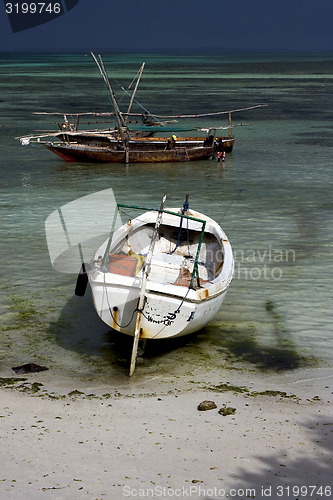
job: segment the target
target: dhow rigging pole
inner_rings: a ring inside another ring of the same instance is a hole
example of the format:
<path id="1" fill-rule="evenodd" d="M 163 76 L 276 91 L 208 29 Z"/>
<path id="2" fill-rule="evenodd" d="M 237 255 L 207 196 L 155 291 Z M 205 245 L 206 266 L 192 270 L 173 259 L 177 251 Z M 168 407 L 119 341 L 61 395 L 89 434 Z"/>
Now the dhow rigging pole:
<path id="1" fill-rule="evenodd" d="M 129 142 L 131 138 L 127 127 L 121 112 L 116 101 L 114 94 L 103 63 L 102 59 L 100 55 L 98 55 L 98 60 L 92 51 L 91 54 L 102 76 L 110 94 L 110 95 L 114 109 L 121 140 L 124 146 L 126 155 L 126 163 L 128 162 L 129 150 Z"/>

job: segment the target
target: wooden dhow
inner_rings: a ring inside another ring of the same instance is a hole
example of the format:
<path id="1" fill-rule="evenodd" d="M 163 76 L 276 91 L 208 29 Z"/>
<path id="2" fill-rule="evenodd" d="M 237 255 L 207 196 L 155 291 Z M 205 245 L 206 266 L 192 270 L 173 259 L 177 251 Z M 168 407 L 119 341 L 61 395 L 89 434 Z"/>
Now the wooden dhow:
<path id="1" fill-rule="evenodd" d="M 46 142 L 45 147 L 52 152 L 56 154 L 66 161 L 71 162 L 75 161 L 92 162 L 133 163 L 178 162 L 183 161 L 200 160 L 210 158 L 219 151 L 231 152 L 234 142 L 234 138 L 230 138 L 220 137 L 216 140 L 214 131 L 207 137 L 191 137 L 181 138 L 173 137 L 169 138 L 157 137 L 148 137 L 130 138 L 124 146 L 123 141 L 113 135 L 103 134 L 97 134 L 91 135 L 87 134 L 71 135 L 66 134 L 66 140 L 57 143 L 51 142 Z"/>
<path id="2" fill-rule="evenodd" d="M 232 128 L 241 124 L 231 125 L 231 113 L 263 107 L 259 105 L 228 111 L 198 114 L 162 116 L 150 113 L 144 108 L 144 113 L 132 113 L 131 109 L 144 65 L 141 66 L 136 84 L 132 94 L 129 106 L 125 113 L 121 112 L 118 105 L 101 57 L 91 53 L 107 88 L 114 109 L 113 113 L 36 113 L 47 115 L 63 115 L 63 122 L 59 124 L 60 132 L 48 132 L 20 137 L 21 143 L 25 145 L 34 142 L 41 144 L 66 161 L 126 163 L 136 163 L 173 162 L 197 160 L 218 157 L 219 153 L 228 153 L 232 151 L 235 139 L 232 134 Z M 173 123 L 182 118 L 199 118 L 222 115 L 229 115 L 229 125 L 223 127 L 193 128 L 176 127 Z M 116 126 L 108 129 L 85 130 L 79 131 L 79 123 L 83 116 L 105 117 L 112 116 L 116 121 Z M 180 137 L 179 133 L 183 133 L 192 131 L 192 136 Z M 221 129 L 227 129 L 229 134 L 220 136 Z M 193 135 L 193 131 L 202 132 L 198 137 Z M 67 117 L 72 117 L 75 123 L 70 123 Z M 132 118 L 136 119 L 133 126 Z M 203 129 L 207 135 L 202 135 Z M 138 119 L 142 122 L 139 126 Z M 160 133 L 156 138 L 155 133 Z M 161 132 L 166 135 L 162 137 Z"/>

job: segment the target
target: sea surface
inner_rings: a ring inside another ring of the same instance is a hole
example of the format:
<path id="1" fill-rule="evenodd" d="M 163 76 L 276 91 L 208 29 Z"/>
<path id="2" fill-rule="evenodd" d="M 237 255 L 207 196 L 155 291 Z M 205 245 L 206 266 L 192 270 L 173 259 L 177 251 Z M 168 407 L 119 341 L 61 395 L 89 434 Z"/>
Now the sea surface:
<path id="1" fill-rule="evenodd" d="M 167 164 L 100 164 L 66 163 L 39 144 L 24 146 L 15 138 L 38 131 L 56 130 L 63 117 L 37 115 L 33 112 L 100 112 L 112 110 L 106 89 L 90 54 L 0 54 L 0 80 L 1 236 L 0 257 L 1 300 L 0 373 L 4 376 L 15 375 L 11 368 L 31 362 L 48 367 L 53 380 L 75 384 L 120 388 L 134 388 L 136 380 L 153 392 L 156 384 L 164 383 L 167 391 L 216 382 L 236 382 L 243 387 L 256 380 L 261 387 L 291 388 L 299 382 L 331 394 L 333 358 L 332 283 L 333 274 L 332 257 L 333 198 L 332 180 L 333 146 L 333 54 L 236 54 L 163 55 L 153 54 L 102 54 L 120 109 L 127 110 L 128 98 L 120 88 L 129 86 L 142 63 L 146 64 L 136 97 L 136 111 L 145 109 L 160 115 L 199 114 L 240 109 L 262 104 L 266 107 L 232 113 L 235 147 L 223 163 L 212 160 Z M 89 290 L 83 298 L 74 296 L 76 274 L 56 272 L 51 265 L 45 234 L 45 221 L 54 210 L 76 199 L 106 189 L 112 189 L 117 202 L 158 207 L 165 192 L 168 206 L 180 207 L 189 192 L 191 207 L 210 216 L 220 223 L 231 241 L 236 261 L 234 278 L 222 308 L 211 323 L 197 334 L 174 341 L 158 341 L 149 343 L 132 380 L 127 377 L 127 360 L 130 342 L 101 322 L 94 310 Z M 227 126 L 228 114 L 186 120 L 185 124 L 191 127 Z"/>

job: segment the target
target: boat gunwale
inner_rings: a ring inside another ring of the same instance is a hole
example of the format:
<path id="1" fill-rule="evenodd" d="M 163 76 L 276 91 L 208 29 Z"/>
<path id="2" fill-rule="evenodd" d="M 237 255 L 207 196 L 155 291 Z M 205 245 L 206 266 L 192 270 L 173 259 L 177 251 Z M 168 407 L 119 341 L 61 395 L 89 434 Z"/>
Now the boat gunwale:
<path id="1" fill-rule="evenodd" d="M 103 145 L 87 144 L 72 142 L 62 143 L 64 142 L 55 143 L 51 141 L 39 141 L 39 143 L 44 145 L 49 149 L 53 148 L 57 149 L 71 150 L 80 152 L 89 151 L 96 152 L 119 153 L 125 153 L 126 149 L 116 149 L 114 146 L 120 142 L 114 143 L 110 141 L 110 145 Z M 177 150 L 185 149 L 189 152 L 193 152 L 200 151 L 205 152 L 214 151 L 214 146 L 195 144 L 187 146 L 185 145 L 179 145 L 172 149 L 167 150 L 163 149 L 134 149 L 130 146 L 138 146 L 138 144 L 129 142 L 129 152 L 132 154 L 139 153 L 150 154 L 156 154 L 161 153 L 165 154 L 168 152 L 177 152 Z M 166 144 L 166 140 L 159 143 L 162 145 Z M 142 143 L 141 145 L 147 146 Z"/>
<path id="2" fill-rule="evenodd" d="M 209 282 L 200 288 L 196 289 L 190 288 L 186 286 L 175 285 L 170 283 L 166 284 L 147 280 L 147 293 L 160 296 L 172 298 L 181 299 L 185 302 L 192 303 L 201 303 L 215 299 L 225 293 L 228 289 L 232 281 L 233 271 L 228 279 L 226 284 L 222 287 L 222 282 L 214 283 L 215 280 Z M 106 288 L 140 290 L 141 286 L 141 279 L 140 279 L 137 286 L 133 286 L 137 277 L 131 277 L 110 273 L 104 273 L 103 271 L 99 271 L 92 277 L 90 274 L 89 279 L 96 287 L 100 286 Z M 106 275 L 109 279 L 107 282 L 105 279 Z M 215 287 L 215 292 L 211 291 Z M 101 276 L 100 280 L 97 278 Z"/>
<path id="3" fill-rule="evenodd" d="M 234 261 L 231 246 L 226 234 L 219 224 L 208 216 L 192 210 L 193 213 L 205 218 L 203 219 L 191 215 L 187 215 L 175 211 L 181 209 L 164 209 L 163 212 L 168 216 L 176 216 L 179 218 L 185 218 L 202 224 L 203 228 L 200 231 L 204 234 L 210 234 L 214 236 L 223 250 L 223 255 L 224 261 L 220 273 L 214 278 L 196 288 L 191 287 L 193 281 L 191 278 L 191 286 L 176 285 L 171 283 L 164 283 L 148 280 L 147 287 L 150 292 L 159 294 L 185 298 L 190 302 L 203 302 L 199 295 L 204 295 L 204 299 L 209 300 L 215 298 L 225 292 L 231 283 L 234 272 Z M 106 269 L 106 259 L 111 249 L 117 247 L 118 244 L 128 236 L 129 232 L 138 229 L 154 222 L 154 217 L 159 210 L 154 208 L 140 207 L 134 205 L 118 204 L 115 213 L 117 213 L 119 208 L 129 208 L 142 210 L 145 212 L 131 220 L 131 224 L 126 223 L 121 225 L 115 232 L 113 228 L 109 237 L 97 250 L 95 254 L 95 259 L 101 248 L 105 247 L 103 262 L 99 268 L 95 267 L 89 275 L 89 279 L 97 286 L 112 286 L 125 288 L 140 289 L 141 279 L 138 275 L 131 277 L 108 272 Z M 162 221 L 162 225 L 166 225 L 170 227 L 179 227 L 170 221 Z M 195 227 L 190 229 L 199 232 Z M 165 288 L 163 292 L 160 291 L 161 287 Z M 193 267 L 192 277 L 195 271 Z M 113 239 L 117 233 L 116 240 Z M 137 280 L 137 287 L 135 283 Z M 157 286 L 159 290 L 155 289 Z M 230 261 L 229 265 L 226 264 Z"/>

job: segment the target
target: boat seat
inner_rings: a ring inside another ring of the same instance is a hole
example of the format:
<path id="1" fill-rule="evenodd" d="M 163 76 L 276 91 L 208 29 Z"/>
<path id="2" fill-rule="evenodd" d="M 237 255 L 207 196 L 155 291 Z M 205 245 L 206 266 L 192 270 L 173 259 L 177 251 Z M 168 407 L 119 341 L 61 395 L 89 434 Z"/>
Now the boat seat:
<path id="1" fill-rule="evenodd" d="M 181 255 L 174 254 L 161 252 L 154 252 L 153 255 L 152 260 L 152 264 L 163 266 L 167 265 L 168 266 L 177 266 L 177 269 L 181 267 L 184 261 L 184 257 Z"/>
<path id="2" fill-rule="evenodd" d="M 178 276 L 184 261 L 183 257 L 178 255 L 155 252 L 153 255 L 151 263 L 151 267 L 148 280 L 160 283 L 174 283 Z"/>

